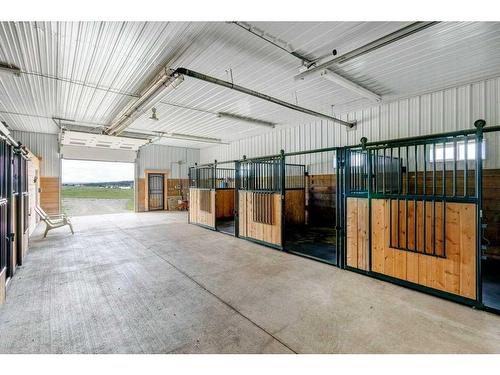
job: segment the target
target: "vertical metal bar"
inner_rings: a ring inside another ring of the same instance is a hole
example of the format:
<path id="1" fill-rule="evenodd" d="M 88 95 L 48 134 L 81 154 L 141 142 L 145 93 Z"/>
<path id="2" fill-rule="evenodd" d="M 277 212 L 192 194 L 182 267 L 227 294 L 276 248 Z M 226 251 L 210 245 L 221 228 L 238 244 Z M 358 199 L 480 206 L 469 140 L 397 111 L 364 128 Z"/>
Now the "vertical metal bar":
<path id="1" fill-rule="evenodd" d="M 341 174 L 341 223 L 341 239 L 342 251 L 340 255 L 339 254 L 342 269 L 346 267 L 346 259 L 347 253 L 346 246 L 346 227 L 347 217 L 346 213 L 347 199 L 348 186 L 347 173 L 347 167 L 349 167 L 348 151 L 345 147 L 341 151 L 341 159 L 342 165 L 340 170 Z"/>
<path id="2" fill-rule="evenodd" d="M 483 301 L 482 290 L 482 270 L 481 266 L 482 250 L 482 238 L 481 234 L 482 228 L 482 179 L 483 165 L 482 160 L 483 136 L 483 128 L 486 124 L 484 120 L 477 120 L 474 124 L 477 130 L 475 141 L 475 154 L 476 158 L 475 173 L 475 198 L 477 199 L 476 212 L 476 241 L 477 239 L 476 248 L 476 300 L 481 305 Z"/>
<path id="3" fill-rule="evenodd" d="M 426 214 L 427 206 L 427 202 L 425 199 L 422 201 L 423 207 L 423 221 L 422 219 L 423 225 L 423 253 L 427 253 L 426 229 L 427 225 L 427 218 Z M 427 186 L 427 172 L 426 174 L 427 166 L 427 159 L 431 157 L 427 155 L 427 148 L 425 142 L 423 145 L 424 166 L 423 177 L 423 195 L 426 195 L 427 191 L 426 184 Z"/>
<path id="4" fill-rule="evenodd" d="M 415 145 L 414 148 L 414 163 L 415 171 L 414 178 L 415 176 L 414 189 L 414 194 L 417 195 L 418 193 L 418 151 L 418 145 Z"/>
<path id="5" fill-rule="evenodd" d="M 410 181 L 409 177 L 410 173 L 409 154 L 408 146 L 406 146 L 406 187 L 404 193 L 408 195 L 409 193 L 409 185 Z"/>
<path id="6" fill-rule="evenodd" d="M 389 193 L 393 194 L 393 185 L 392 187 L 394 177 L 393 174 L 393 148 L 390 148 L 390 158 L 389 169 L 390 177 L 391 177 L 389 181 L 390 182 Z M 393 237 L 392 235 L 393 229 L 392 205 L 393 201 L 394 200 L 390 199 L 390 239 L 391 247 L 393 247 Z"/>
<path id="7" fill-rule="evenodd" d="M 189 192 L 191 192 L 192 180 L 192 167 L 189 167 L 188 170 L 188 181 Z M 187 207 L 188 225 L 190 222 L 190 204 L 188 204 Z M 183 197 L 183 199 L 185 198 L 187 197 Z M 0 195 L 1 197 L 1 193 Z"/>
<path id="8" fill-rule="evenodd" d="M 446 257 L 446 200 L 443 200 L 442 205 L 442 251 L 441 255 L 444 257 Z"/>
<path id="9" fill-rule="evenodd" d="M 417 213 L 418 209 L 417 200 L 415 199 L 413 200 L 414 204 L 414 213 L 413 217 L 414 225 L 414 244 L 413 249 L 414 251 L 418 251 L 418 247 L 417 244 L 418 240 L 417 233 Z M 425 201 L 424 202 L 425 204 Z"/>
<path id="10" fill-rule="evenodd" d="M 397 164 L 396 164 L 398 169 L 397 173 L 398 179 L 398 188 L 397 209 L 397 240 L 398 246 L 396 247 L 400 248 L 401 247 L 400 238 L 400 195 L 402 192 L 402 169 L 401 150 L 399 146 L 398 148 L 398 159 Z"/>
<path id="11" fill-rule="evenodd" d="M 445 196 L 446 196 L 446 142 L 443 142 L 443 157 L 442 180 L 442 195 Z"/>
<path id="12" fill-rule="evenodd" d="M 392 207 L 393 200 L 394 199 L 390 198 L 387 200 L 389 201 L 390 219 L 389 227 L 390 233 L 389 240 L 389 246 L 392 247 L 393 247 L 392 229 L 393 224 Z"/>
<path id="13" fill-rule="evenodd" d="M 386 148 L 384 148 L 383 151 L 383 162 L 382 169 L 383 194 L 386 194 L 387 190 L 386 189 Z"/>
<path id="14" fill-rule="evenodd" d="M 405 194 L 408 195 L 409 193 L 409 176 L 410 172 L 409 153 L 408 146 L 406 146 L 406 183 Z M 405 248 L 408 249 L 408 199 L 409 198 L 405 197 L 405 228 Z"/>
<path id="15" fill-rule="evenodd" d="M 339 262 L 341 247 L 342 249 L 341 242 L 341 232 L 340 234 L 341 227 L 341 223 L 340 216 L 341 212 L 340 189 L 340 165 L 339 156 L 340 150 L 335 153 L 335 190 L 336 194 L 335 199 L 336 197 L 335 217 L 336 249 L 336 265 L 339 266 L 340 260 Z"/>
<path id="16" fill-rule="evenodd" d="M 427 193 L 426 185 L 427 183 L 427 150 L 427 146 L 424 142 L 423 147 L 424 162 L 423 177 L 423 195 L 426 195 Z"/>
<path id="17" fill-rule="evenodd" d="M 282 201 L 281 208 L 281 245 L 283 249 L 284 247 L 285 235 L 285 210 L 286 204 L 285 197 L 286 193 L 285 188 L 285 159 L 284 150 L 280 151 L 281 173 L 281 197 Z"/>
<path id="18" fill-rule="evenodd" d="M 240 162 L 235 162 L 234 179 L 235 179 L 234 184 L 234 201 L 235 199 L 234 218 L 235 226 L 234 233 L 235 237 L 239 237 L 239 217 L 240 213 L 239 200 L 239 192 L 241 185 L 241 177 L 240 175 L 241 171 L 240 166 Z"/>
<path id="19" fill-rule="evenodd" d="M 435 206 L 436 200 L 435 202 L 435 197 L 433 197 L 432 204 L 432 214 L 433 218 L 432 233 L 432 254 L 435 255 L 436 255 L 436 210 Z"/>
<path id="20" fill-rule="evenodd" d="M 453 160 L 453 173 L 452 180 L 453 178 L 452 185 L 453 183 L 452 188 L 453 192 L 452 193 L 453 197 L 456 197 L 457 189 L 456 183 L 457 175 L 457 144 L 456 137 L 453 137 L 453 153 L 454 151 Z"/>
<path id="21" fill-rule="evenodd" d="M 372 229 L 371 231 L 372 225 L 372 219 L 371 215 L 372 205 L 372 186 L 371 182 L 367 182 L 368 217 L 368 271 L 372 271 Z M 371 181 L 372 177 L 372 156 L 369 149 L 366 151 L 367 161 L 367 181 Z"/>
<path id="22" fill-rule="evenodd" d="M 467 182 L 468 168 L 468 137 L 469 136 L 465 135 L 464 140 L 464 196 L 465 198 L 468 194 Z"/>
<path id="23" fill-rule="evenodd" d="M 436 143 L 433 143 L 433 157 L 432 176 L 433 184 L 432 193 L 435 197 L 436 193 L 436 162 L 437 164 L 436 155 Z"/>

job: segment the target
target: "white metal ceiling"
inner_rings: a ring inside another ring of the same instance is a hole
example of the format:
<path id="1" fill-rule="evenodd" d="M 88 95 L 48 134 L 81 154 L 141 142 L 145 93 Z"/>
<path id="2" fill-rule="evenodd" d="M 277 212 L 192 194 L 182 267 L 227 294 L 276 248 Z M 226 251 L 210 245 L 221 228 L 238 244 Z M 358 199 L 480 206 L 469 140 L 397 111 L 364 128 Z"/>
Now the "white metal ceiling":
<path id="1" fill-rule="evenodd" d="M 272 41 L 274 45 L 235 24 L 219 22 L 200 23 L 178 22 L 167 23 L 145 22 L 0 22 L 0 61 L 18 65 L 24 73 L 19 77 L 0 74 L 0 117 L 15 129 L 35 132 L 54 133 L 59 130 L 52 117 L 71 119 L 77 124 L 93 127 L 109 124 L 125 104 L 139 94 L 144 85 L 164 66 L 184 67 L 230 81 L 231 71 L 235 83 L 311 109 L 329 114 L 340 113 L 363 107 L 370 103 L 355 94 L 328 81 L 317 78 L 294 81 L 301 62 L 283 49 L 298 53 L 310 60 L 326 56 L 335 48 L 342 54 L 398 29 L 409 22 L 267 22 L 245 23 L 244 26 Z M 492 76 L 500 75 L 500 23 L 465 23 L 454 22 L 439 24 L 373 52 L 331 68 L 336 72 L 382 95 L 385 100 Z M 224 111 L 275 122 L 283 126 L 315 121 L 313 117 L 187 77 L 180 87 L 165 97 L 157 106 L 158 121 L 150 120 L 148 113 L 135 121 L 128 130 L 144 132 L 161 131 L 217 138 L 227 141 L 244 138 L 269 131 L 263 127 L 216 117 L 215 112 Z M 191 147 L 203 147 L 211 145 L 189 141 L 162 139 L 160 143 Z"/>

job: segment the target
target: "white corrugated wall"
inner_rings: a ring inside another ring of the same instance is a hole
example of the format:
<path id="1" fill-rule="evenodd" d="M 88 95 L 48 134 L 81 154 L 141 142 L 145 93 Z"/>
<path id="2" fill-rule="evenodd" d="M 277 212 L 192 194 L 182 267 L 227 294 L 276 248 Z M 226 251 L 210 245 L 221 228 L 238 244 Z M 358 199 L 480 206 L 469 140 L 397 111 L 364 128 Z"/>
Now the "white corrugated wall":
<path id="1" fill-rule="evenodd" d="M 24 145 L 25 145 L 37 156 L 41 157 L 41 169 L 40 174 L 44 177 L 60 177 L 60 165 L 58 136 L 58 134 L 50 134 L 16 131 L 11 131 L 11 132 L 13 138 Z"/>
<path id="2" fill-rule="evenodd" d="M 201 149 L 200 155 L 201 163 L 210 162 L 216 159 L 220 161 L 238 159 L 244 155 L 252 157 L 279 153 L 281 149 L 290 152 L 320 148 L 357 144 L 363 135 L 370 141 L 374 141 L 472 128 L 475 120 L 481 118 L 485 119 L 488 125 L 500 125 L 500 77 L 478 82 L 437 91 L 382 104 L 354 112 L 339 115 L 343 120 L 358 120 L 357 130 L 349 131 L 344 127 L 327 121 L 322 121 L 291 127 L 283 127 L 266 134 L 213 147 Z M 485 164 L 485 168 L 500 168 L 500 133 L 485 135 L 487 155 Z M 322 155 L 303 156 L 292 161 L 308 165 L 318 164 Z M 327 173 L 327 170 L 309 171 L 313 173 Z"/>
<path id="3" fill-rule="evenodd" d="M 138 167 L 138 176 L 144 176 L 144 169 L 166 169 L 171 171 L 171 178 L 187 178 L 188 174 L 188 166 L 191 166 L 195 163 L 199 162 L 200 154 L 200 150 L 196 149 L 159 145 L 147 145 L 140 148 L 137 161 Z"/>

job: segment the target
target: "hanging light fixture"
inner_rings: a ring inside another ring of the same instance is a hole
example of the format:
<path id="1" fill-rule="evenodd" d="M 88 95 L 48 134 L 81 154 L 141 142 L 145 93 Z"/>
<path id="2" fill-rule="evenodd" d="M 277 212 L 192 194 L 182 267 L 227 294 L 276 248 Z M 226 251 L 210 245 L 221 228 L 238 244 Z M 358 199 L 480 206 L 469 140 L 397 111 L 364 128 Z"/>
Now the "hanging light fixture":
<path id="1" fill-rule="evenodd" d="M 152 110 L 152 113 L 150 117 L 149 118 L 149 119 L 157 121 L 159 120 L 156 113 L 157 111 L 158 110 L 154 107 L 150 110 Z"/>

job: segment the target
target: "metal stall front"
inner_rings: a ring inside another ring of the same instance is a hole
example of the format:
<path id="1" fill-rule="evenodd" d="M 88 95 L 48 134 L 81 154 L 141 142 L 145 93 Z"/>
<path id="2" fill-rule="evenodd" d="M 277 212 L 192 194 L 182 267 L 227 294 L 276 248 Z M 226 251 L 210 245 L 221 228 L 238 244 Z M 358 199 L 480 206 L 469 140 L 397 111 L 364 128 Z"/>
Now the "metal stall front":
<path id="1" fill-rule="evenodd" d="M 237 184 L 238 194 L 238 229 L 239 237 L 279 249 L 283 249 L 283 227 L 284 217 L 283 202 L 285 198 L 284 165 L 284 155 L 252 159 L 244 159 L 238 163 L 238 180 Z"/>
<path id="2" fill-rule="evenodd" d="M 11 165 L 11 146 L 4 137 L 0 137 L 0 304 L 2 303 L 5 297 L 5 287 L 7 279 L 11 277 L 13 273 L 12 266 L 12 248 L 10 234 L 10 218 L 9 220 L 10 209 L 12 176 Z"/>
<path id="3" fill-rule="evenodd" d="M 200 166 L 196 165 L 189 168 L 189 222 L 210 229 L 215 230 L 216 221 L 215 196 L 215 165 L 206 165 Z"/>
<path id="4" fill-rule="evenodd" d="M 402 285 L 470 305 L 481 305 L 481 204 L 482 144 L 483 122 L 476 122 L 477 129 L 449 133 L 370 143 L 364 138 L 360 146 L 345 148 L 343 155 L 345 178 L 342 188 L 346 206 L 342 225 L 345 229 L 345 268 L 361 272 Z"/>
<path id="5" fill-rule="evenodd" d="M 27 165 L 27 152 L 18 146 L 14 151 L 13 187 L 15 211 L 15 223 L 13 220 L 14 234 L 16 239 L 17 265 L 23 265 L 23 260 L 28 248 L 29 226 L 29 197 L 28 188 Z"/>

